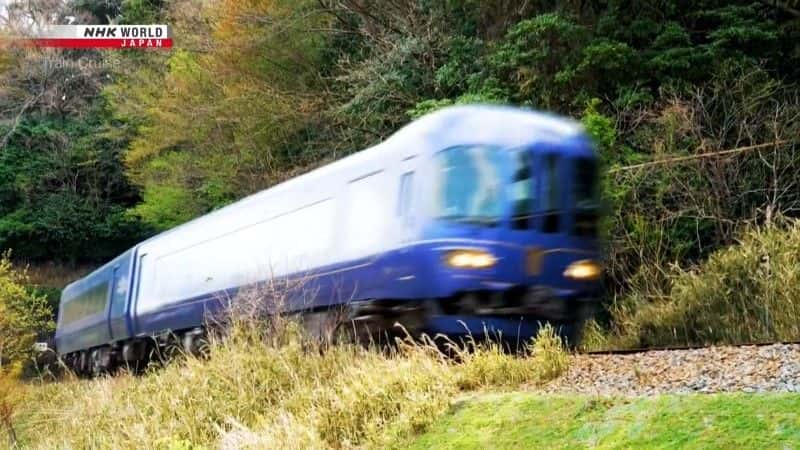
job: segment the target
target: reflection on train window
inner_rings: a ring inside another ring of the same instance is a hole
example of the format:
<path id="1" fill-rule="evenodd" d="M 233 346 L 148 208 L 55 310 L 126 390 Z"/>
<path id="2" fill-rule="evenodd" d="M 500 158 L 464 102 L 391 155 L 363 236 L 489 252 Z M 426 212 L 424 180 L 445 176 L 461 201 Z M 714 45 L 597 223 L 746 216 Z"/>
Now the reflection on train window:
<path id="1" fill-rule="evenodd" d="M 503 154 L 497 147 L 483 146 L 471 146 L 469 147 L 455 147 L 438 153 L 436 157 L 438 173 L 435 178 L 437 185 L 435 195 L 435 216 L 442 219 L 489 224 L 496 223 L 502 212 L 502 160 Z"/>
<path id="2" fill-rule="evenodd" d="M 114 276 L 114 286 L 111 298 L 111 317 L 119 317 L 123 315 L 126 306 L 129 286 L 129 276 L 128 278 L 129 263 L 127 262 L 121 266 L 115 269 Z"/>
<path id="3" fill-rule="evenodd" d="M 95 286 L 80 296 L 75 298 L 64 304 L 63 309 L 62 320 L 65 325 L 83 318 L 89 316 L 105 311 L 106 302 L 108 294 L 108 281 Z"/>
<path id="4" fill-rule="evenodd" d="M 525 149 L 517 149 L 512 154 L 512 181 L 511 192 L 513 204 L 513 228 L 522 229 L 528 228 L 530 218 L 533 213 L 536 201 L 535 194 L 535 181 L 530 150 Z"/>

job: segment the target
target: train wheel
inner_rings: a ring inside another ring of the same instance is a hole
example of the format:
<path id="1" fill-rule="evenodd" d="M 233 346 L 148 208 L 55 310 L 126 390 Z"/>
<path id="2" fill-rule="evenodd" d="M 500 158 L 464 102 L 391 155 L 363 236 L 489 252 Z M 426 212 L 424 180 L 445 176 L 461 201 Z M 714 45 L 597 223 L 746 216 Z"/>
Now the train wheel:
<path id="1" fill-rule="evenodd" d="M 184 351 L 180 342 L 176 339 L 169 339 L 162 349 L 160 356 L 160 360 L 163 365 L 165 365 L 172 361 L 185 355 Z"/>
<path id="2" fill-rule="evenodd" d="M 146 358 L 142 358 L 144 359 L 139 359 L 126 362 L 123 366 L 125 368 L 132 374 L 137 375 L 143 374 L 146 370 L 149 364 L 149 360 Z"/>
<path id="3" fill-rule="evenodd" d="M 313 312 L 304 314 L 300 322 L 303 329 L 306 335 L 313 343 L 323 349 L 335 344 L 346 336 L 338 332 L 342 322 L 346 320 L 347 315 L 343 309 L 336 308 L 331 310 Z"/>
<path id="4" fill-rule="evenodd" d="M 359 333 L 357 323 L 351 320 L 344 320 L 337 323 L 331 337 L 331 343 L 337 345 L 353 345 L 361 343 L 364 343 L 365 333 Z M 368 337 L 365 341 L 368 342 Z"/>
<path id="5" fill-rule="evenodd" d="M 89 356 L 86 350 L 80 352 L 80 357 L 79 355 L 76 373 L 81 376 L 86 376 L 90 374 L 90 365 Z"/>
<path id="6" fill-rule="evenodd" d="M 365 347 L 373 347 L 383 350 L 390 348 L 394 345 L 395 341 L 394 339 L 395 335 L 391 329 L 381 326 L 374 322 L 362 320 L 351 320 L 340 321 L 337 327 L 334 337 L 334 343 L 339 345 L 344 344 L 357 345 Z"/>
<path id="7" fill-rule="evenodd" d="M 201 330 L 195 330 L 184 334 L 181 339 L 183 352 L 187 355 L 190 355 L 196 357 L 207 357 L 210 351 L 209 343 L 204 332 Z"/>
<path id="8" fill-rule="evenodd" d="M 92 377 L 98 377 L 104 372 L 104 368 L 101 363 L 101 359 L 100 350 L 96 349 L 91 351 L 89 359 L 89 366 L 90 364 L 89 372 Z"/>

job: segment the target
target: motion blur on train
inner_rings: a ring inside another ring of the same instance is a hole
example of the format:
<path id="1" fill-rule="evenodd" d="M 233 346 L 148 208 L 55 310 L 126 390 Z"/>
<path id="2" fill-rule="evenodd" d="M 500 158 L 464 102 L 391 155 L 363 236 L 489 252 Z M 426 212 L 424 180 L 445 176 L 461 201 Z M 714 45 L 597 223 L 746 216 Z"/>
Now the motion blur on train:
<path id="1" fill-rule="evenodd" d="M 369 329 L 371 333 L 395 333 L 401 323 L 404 333 L 479 338 L 487 334 L 522 343 L 534 336 L 542 323 L 551 323 L 574 345 L 583 322 L 598 300 L 602 271 L 598 237 L 598 162 L 591 141 L 579 124 L 559 117 L 514 107 L 473 105 L 445 108 L 410 123 L 382 143 L 245 198 L 140 243 L 62 291 L 56 335 L 56 351 L 77 373 L 94 374 L 121 366 L 142 365 L 165 345 L 180 345 L 188 352 L 196 351 L 210 317 L 236 300 L 238 292 L 281 281 L 290 286 L 277 313 L 314 317 L 335 312 L 339 330 Z"/>

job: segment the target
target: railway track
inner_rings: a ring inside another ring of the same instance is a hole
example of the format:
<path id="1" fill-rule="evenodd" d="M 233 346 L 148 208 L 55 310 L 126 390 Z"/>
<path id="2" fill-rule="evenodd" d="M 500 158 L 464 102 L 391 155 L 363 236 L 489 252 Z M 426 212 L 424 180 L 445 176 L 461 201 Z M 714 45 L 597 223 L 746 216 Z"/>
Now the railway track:
<path id="1" fill-rule="evenodd" d="M 735 345 L 652 347 L 631 349 L 594 351 L 576 353 L 571 356 L 567 373 L 538 390 L 555 393 L 576 393 L 613 396 L 654 395 L 667 393 L 766 392 L 800 392 L 800 340 L 775 342 L 758 342 Z"/>
<path id="2" fill-rule="evenodd" d="M 791 340 L 787 341 L 770 341 L 735 344 L 716 344 L 696 345 L 674 346 L 650 347 L 644 347 L 628 349 L 592 350 L 579 352 L 580 354 L 589 355 L 622 355 L 637 354 L 651 352 L 660 352 L 677 351 L 694 350 L 723 347 L 762 347 L 776 345 L 800 345 L 800 340 Z"/>

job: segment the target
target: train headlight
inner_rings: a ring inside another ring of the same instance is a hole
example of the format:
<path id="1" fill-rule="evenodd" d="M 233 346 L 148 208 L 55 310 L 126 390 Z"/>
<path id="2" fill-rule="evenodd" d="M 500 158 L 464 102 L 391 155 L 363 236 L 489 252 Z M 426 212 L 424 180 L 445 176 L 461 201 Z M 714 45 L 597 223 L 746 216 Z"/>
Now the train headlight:
<path id="1" fill-rule="evenodd" d="M 578 281 L 593 281 L 597 280 L 602 276 L 603 268 L 598 262 L 591 260 L 580 260 L 569 265 L 566 269 L 563 274 L 566 278 Z"/>
<path id="2" fill-rule="evenodd" d="M 491 253 L 480 250 L 455 250 L 447 253 L 445 257 L 445 262 L 450 266 L 456 268 L 468 268 L 475 269 L 488 268 L 493 266 L 496 264 L 497 260 Z"/>

